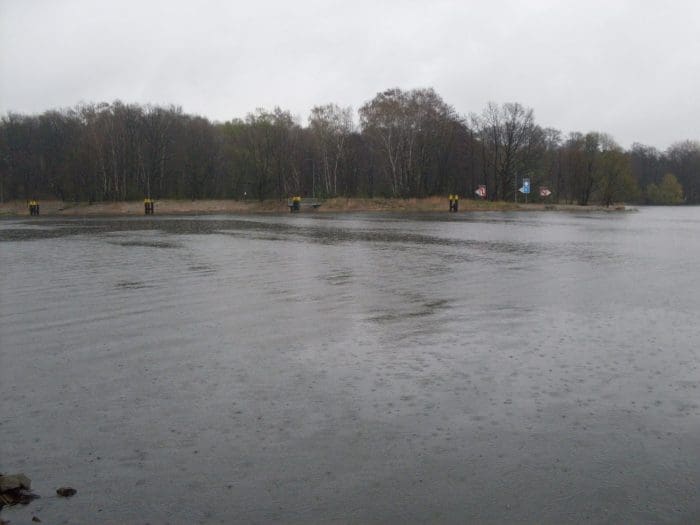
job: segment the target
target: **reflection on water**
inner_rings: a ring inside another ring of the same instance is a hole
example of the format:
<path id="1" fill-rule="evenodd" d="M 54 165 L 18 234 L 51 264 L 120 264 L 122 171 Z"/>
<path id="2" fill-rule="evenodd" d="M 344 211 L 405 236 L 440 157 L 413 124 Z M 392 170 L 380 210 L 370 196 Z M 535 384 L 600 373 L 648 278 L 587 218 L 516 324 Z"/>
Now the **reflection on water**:
<path id="1" fill-rule="evenodd" d="M 27 472 L 42 496 L 67 483 L 79 489 L 71 502 L 46 497 L 25 508 L 3 509 L 3 517 L 19 524 L 36 515 L 49 522 L 427 522 L 697 522 L 700 518 L 700 418 L 698 352 L 700 210 L 656 208 L 632 214 L 569 214 L 546 213 L 293 215 L 0 220 L 0 469 Z"/>

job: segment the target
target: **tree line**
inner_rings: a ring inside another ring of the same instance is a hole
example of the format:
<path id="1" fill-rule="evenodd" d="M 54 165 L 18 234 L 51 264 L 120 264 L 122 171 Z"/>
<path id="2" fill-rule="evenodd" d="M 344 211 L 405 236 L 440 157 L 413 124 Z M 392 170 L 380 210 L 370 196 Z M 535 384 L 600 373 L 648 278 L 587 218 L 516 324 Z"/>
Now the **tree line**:
<path id="1" fill-rule="evenodd" d="M 480 185 L 485 185 L 490 200 L 514 200 L 524 177 L 531 179 L 531 201 L 540 200 L 537 188 L 545 185 L 552 193 L 548 201 L 580 204 L 626 202 L 661 204 L 700 203 L 700 142 L 680 142 L 663 151 L 637 143 L 625 151 L 607 133 L 568 133 L 536 124 L 533 110 L 518 103 L 489 104 L 479 113 L 460 115 L 432 89 L 392 89 L 379 93 L 358 109 L 358 123 L 351 108 L 330 104 L 313 107 L 304 126 L 288 111 L 259 109 L 245 117 L 221 123 L 184 113 L 180 107 L 127 104 L 120 102 L 81 105 L 36 115 L 7 114 L 0 119 L 0 200 L 47 198 L 88 202 L 133 200 L 147 197 L 181 199 L 229 198 L 284 199 L 291 195 L 325 197 L 420 197 L 455 193 L 471 197 Z"/>

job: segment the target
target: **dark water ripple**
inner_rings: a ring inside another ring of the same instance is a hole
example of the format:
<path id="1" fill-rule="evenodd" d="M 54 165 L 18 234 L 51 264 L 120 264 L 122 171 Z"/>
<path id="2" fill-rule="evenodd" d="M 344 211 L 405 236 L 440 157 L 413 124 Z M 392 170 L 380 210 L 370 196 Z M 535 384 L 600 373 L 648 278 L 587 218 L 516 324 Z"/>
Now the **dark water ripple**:
<path id="1" fill-rule="evenodd" d="M 655 209 L 632 214 L 483 214 L 236 216 L 0 220 L 0 471 L 25 471 L 43 496 L 68 483 L 80 491 L 70 502 L 45 497 L 24 508 L 3 509 L 2 517 L 23 524 L 36 514 L 45 522 L 195 523 L 282 522 L 689 523 L 700 522 L 700 379 L 699 358 L 700 270 L 699 211 L 693 208 Z"/>

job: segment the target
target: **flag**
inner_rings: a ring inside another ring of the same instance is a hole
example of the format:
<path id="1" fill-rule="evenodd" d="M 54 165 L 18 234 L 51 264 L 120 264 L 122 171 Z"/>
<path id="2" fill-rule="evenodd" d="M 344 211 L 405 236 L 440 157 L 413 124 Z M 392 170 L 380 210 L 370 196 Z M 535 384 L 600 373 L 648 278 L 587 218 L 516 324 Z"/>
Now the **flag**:
<path id="1" fill-rule="evenodd" d="M 487 194 L 486 187 L 485 185 L 479 185 L 475 192 L 476 195 L 483 199 L 486 198 Z"/>
<path id="2" fill-rule="evenodd" d="M 539 193 L 541 197 L 548 197 L 552 193 L 547 187 L 541 186 L 539 189 Z"/>

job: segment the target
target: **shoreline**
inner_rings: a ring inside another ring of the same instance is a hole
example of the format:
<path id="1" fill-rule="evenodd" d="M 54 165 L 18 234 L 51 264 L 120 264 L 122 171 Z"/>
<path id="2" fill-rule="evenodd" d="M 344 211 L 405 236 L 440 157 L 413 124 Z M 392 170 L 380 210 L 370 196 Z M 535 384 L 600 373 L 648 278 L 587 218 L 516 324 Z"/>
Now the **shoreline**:
<path id="1" fill-rule="evenodd" d="M 155 215 L 243 214 L 270 213 L 290 213 L 285 200 L 248 201 L 218 199 L 184 200 L 163 199 L 155 201 Z M 325 200 L 317 210 L 302 208 L 301 213 L 385 212 L 448 212 L 448 199 L 443 197 L 407 198 L 334 198 Z M 39 201 L 41 216 L 144 216 L 144 205 L 142 201 L 111 202 L 88 203 L 83 202 Z M 459 200 L 459 212 L 518 211 L 595 212 L 617 212 L 634 210 L 622 204 L 618 204 L 608 207 L 594 205 L 586 206 L 566 204 L 496 202 L 467 199 Z M 9 217 L 31 216 L 26 201 L 11 201 L 0 204 L 0 216 Z"/>

